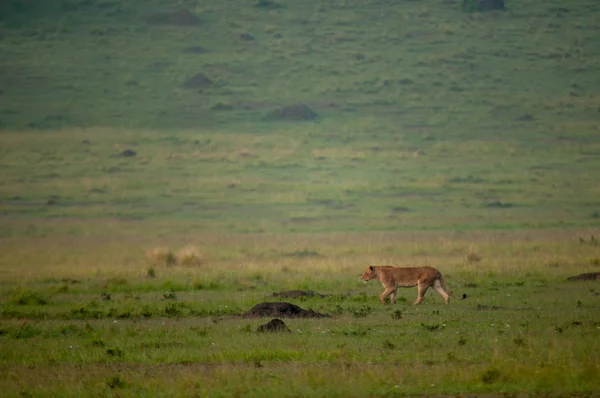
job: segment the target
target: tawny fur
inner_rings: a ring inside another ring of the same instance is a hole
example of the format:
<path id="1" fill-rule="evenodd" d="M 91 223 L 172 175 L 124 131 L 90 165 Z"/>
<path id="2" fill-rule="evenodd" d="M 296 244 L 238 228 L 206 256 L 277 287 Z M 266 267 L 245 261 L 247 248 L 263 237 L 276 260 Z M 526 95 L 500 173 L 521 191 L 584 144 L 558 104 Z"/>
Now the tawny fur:
<path id="1" fill-rule="evenodd" d="M 361 278 L 364 282 L 374 279 L 379 279 L 385 289 L 380 296 L 381 303 L 385 305 L 385 299 L 390 295 L 390 303 L 396 303 L 397 287 L 418 287 L 418 296 L 414 304 L 418 304 L 422 301 L 427 290 L 431 287 L 444 298 L 445 303 L 448 304 L 451 296 L 448 292 L 442 275 L 439 270 L 431 267 L 402 267 L 380 266 L 369 266 L 365 270 Z M 464 294 L 463 299 L 467 297 Z"/>

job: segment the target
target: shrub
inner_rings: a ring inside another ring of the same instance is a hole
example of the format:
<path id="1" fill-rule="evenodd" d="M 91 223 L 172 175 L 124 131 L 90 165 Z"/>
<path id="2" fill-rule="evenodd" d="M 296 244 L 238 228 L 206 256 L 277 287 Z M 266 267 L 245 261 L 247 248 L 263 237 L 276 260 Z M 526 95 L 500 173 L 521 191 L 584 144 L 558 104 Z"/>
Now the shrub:
<path id="1" fill-rule="evenodd" d="M 369 306 L 364 305 L 366 306 L 355 307 L 353 308 L 349 308 L 349 310 L 353 315 L 353 316 L 357 318 L 361 318 L 365 317 L 372 312 L 372 308 Z"/>
<path id="2" fill-rule="evenodd" d="M 154 267 L 149 267 L 147 270 L 147 277 L 152 279 L 155 278 L 156 278 L 156 271 Z"/>
<path id="3" fill-rule="evenodd" d="M 118 374 L 107 379 L 107 383 L 108 387 L 112 389 L 125 387 L 125 381 Z"/>
<path id="4" fill-rule="evenodd" d="M 465 256 L 467 262 L 472 263 L 480 262 L 482 259 L 482 257 L 476 253 L 475 253 L 471 251 L 468 254 L 467 252 L 466 258 Z"/>
<path id="5" fill-rule="evenodd" d="M 10 302 L 20 305 L 44 305 L 48 304 L 48 299 L 39 293 L 25 288 L 19 290 L 12 295 Z"/>
<path id="6" fill-rule="evenodd" d="M 500 370 L 493 368 L 487 370 L 482 374 L 481 379 L 484 383 L 489 384 L 491 384 L 499 380 L 501 376 Z"/>

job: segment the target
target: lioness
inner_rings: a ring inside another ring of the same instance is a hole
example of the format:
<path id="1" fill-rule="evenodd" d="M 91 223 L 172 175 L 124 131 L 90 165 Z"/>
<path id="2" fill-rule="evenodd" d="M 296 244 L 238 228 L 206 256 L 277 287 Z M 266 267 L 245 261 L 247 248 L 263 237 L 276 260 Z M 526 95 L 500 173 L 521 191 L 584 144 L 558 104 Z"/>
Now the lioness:
<path id="1" fill-rule="evenodd" d="M 443 297 L 447 305 L 449 302 L 450 295 L 447 291 L 442 274 L 437 269 L 430 267 L 403 267 L 381 266 L 370 266 L 365 269 L 361 279 L 366 282 L 373 279 L 379 279 L 385 289 L 380 296 L 381 303 L 385 305 L 385 298 L 390 295 L 390 303 L 396 303 L 397 287 L 409 287 L 418 286 L 418 296 L 414 304 L 419 304 L 423 299 L 428 288 L 431 287 Z M 467 298 L 465 293 L 461 299 Z"/>

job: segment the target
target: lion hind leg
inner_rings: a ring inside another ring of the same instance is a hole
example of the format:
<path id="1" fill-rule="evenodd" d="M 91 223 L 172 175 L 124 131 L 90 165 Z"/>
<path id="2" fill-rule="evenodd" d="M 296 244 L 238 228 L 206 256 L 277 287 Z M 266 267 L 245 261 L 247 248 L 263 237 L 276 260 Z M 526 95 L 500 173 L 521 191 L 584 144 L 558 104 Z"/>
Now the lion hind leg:
<path id="1" fill-rule="evenodd" d="M 450 295 L 447 293 L 439 279 L 435 279 L 433 286 L 434 290 L 440 294 L 444 299 L 445 303 L 448 304 L 449 302 Z"/>
<path id="2" fill-rule="evenodd" d="M 429 287 L 429 285 L 425 284 L 420 281 L 418 283 L 418 295 L 417 299 L 414 303 L 414 305 L 416 305 L 422 302 L 424 298 L 424 296 Z"/>

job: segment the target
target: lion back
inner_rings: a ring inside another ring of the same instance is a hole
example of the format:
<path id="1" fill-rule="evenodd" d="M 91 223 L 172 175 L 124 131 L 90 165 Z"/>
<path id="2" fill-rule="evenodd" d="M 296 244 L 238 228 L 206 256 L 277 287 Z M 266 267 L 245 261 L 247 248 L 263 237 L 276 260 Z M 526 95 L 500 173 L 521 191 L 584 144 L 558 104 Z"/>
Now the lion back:
<path id="1" fill-rule="evenodd" d="M 413 286 L 417 284 L 419 280 L 423 275 L 423 273 L 429 271 L 422 267 L 417 267 L 413 268 L 412 267 L 408 268 L 395 268 L 388 270 L 396 285 L 403 286 Z"/>

